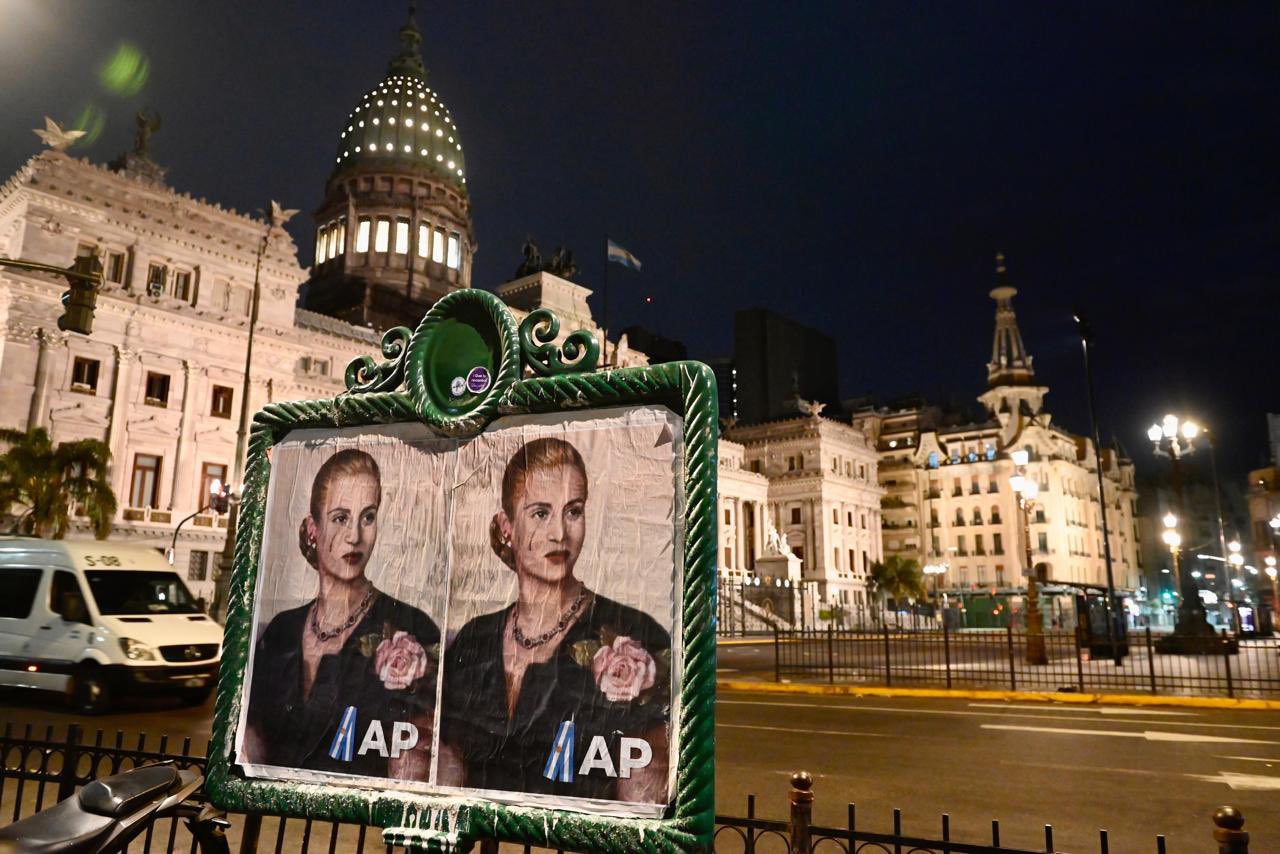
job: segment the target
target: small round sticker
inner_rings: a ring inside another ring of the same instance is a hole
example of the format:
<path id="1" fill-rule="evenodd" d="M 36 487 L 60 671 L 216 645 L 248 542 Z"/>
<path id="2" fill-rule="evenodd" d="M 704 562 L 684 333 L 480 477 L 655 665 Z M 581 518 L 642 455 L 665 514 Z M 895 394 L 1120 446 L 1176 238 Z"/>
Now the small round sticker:
<path id="1" fill-rule="evenodd" d="M 489 370 L 482 366 L 477 366 L 470 371 L 466 379 L 466 386 L 469 391 L 476 394 L 486 391 L 491 386 L 491 376 Z"/>
<path id="2" fill-rule="evenodd" d="M 451 381 L 450 390 L 453 397 L 460 397 L 466 393 L 467 385 L 467 379 L 461 376 L 457 376 Z"/>

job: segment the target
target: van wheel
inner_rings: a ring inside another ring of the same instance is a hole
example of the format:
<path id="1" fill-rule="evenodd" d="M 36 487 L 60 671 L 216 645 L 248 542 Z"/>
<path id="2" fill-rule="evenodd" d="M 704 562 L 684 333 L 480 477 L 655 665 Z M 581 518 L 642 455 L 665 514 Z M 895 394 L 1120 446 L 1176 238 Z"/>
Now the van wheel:
<path id="1" fill-rule="evenodd" d="M 209 698 L 213 692 L 213 686 L 183 691 L 180 696 L 180 702 L 185 706 L 190 706 L 194 707 L 203 705 Z"/>
<path id="2" fill-rule="evenodd" d="M 71 705 L 77 710 L 87 714 L 96 715 L 105 712 L 110 706 L 111 698 L 106 676 L 97 668 L 86 667 L 79 670 L 73 678 L 71 697 Z"/>

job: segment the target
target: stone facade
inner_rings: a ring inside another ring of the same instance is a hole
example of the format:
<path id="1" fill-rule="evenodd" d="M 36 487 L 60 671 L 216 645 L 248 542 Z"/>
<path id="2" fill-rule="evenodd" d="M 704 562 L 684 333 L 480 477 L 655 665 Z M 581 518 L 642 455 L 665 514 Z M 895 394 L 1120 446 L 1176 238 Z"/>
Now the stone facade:
<path id="1" fill-rule="evenodd" d="M 231 479 L 244 375 L 249 316 L 257 250 L 268 226 L 262 221 L 177 192 L 142 174 L 114 171 L 51 150 L 32 158 L 0 188 L 0 255 L 66 267 L 80 254 L 95 250 L 102 257 L 105 277 L 91 337 L 63 333 L 56 329 L 66 282 L 59 277 L 0 268 L 0 425 L 11 428 L 47 427 L 56 442 L 92 437 L 108 443 L 113 457 L 111 484 L 120 506 L 112 536 L 167 546 L 177 522 L 202 507 L 210 479 Z M 307 277 L 291 240 L 278 228 L 262 259 L 250 409 L 272 401 L 329 397 L 341 391 L 344 366 L 355 356 L 378 351 L 372 332 L 296 308 L 298 287 Z M 177 544 L 175 565 L 187 576 L 196 595 L 211 596 L 213 568 L 223 543 L 226 518 L 205 513 L 185 525 Z M 87 524 L 77 523 L 75 535 L 88 536 Z"/>
<path id="2" fill-rule="evenodd" d="M 1093 441 L 1055 426 L 1043 402 L 1049 388 L 1036 384 L 1032 361 L 1023 344 L 1011 303 L 1016 290 L 1003 284 L 991 292 L 997 303 L 997 322 L 987 389 L 980 397 L 988 418 L 980 423 L 947 425 L 938 410 L 917 402 L 905 406 L 870 409 L 854 415 L 854 423 L 865 431 L 880 455 L 879 480 L 886 491 L 884 519 L 884 552 L 947 568 L 939 586 L 952 590 L 1024 590 L 1025 541 L 1022 515 L 1009 481 L 1014 472 L 1009 452 L 1023 448 L 1031 454 L 1028 476 L 1038 479 L 1040 488 L 1029 524 L 1033 563 L 1047 563 L 1049 580 L 1070 585 L 1101 587 L 1106 580 Z M 1133 463 L 1110 447 L 1102 452 L 1114 580 L 1116 589 L 1134 593 L 1142 583 Z"/>
<path id="3" fill-rule="evenodd" d="M 740 467 L 767 480 L 766 511 L 801 563 L 801 580 L 814 588 L 823 606 L 840 605 L 847 614 L 864 609 L 868 603 L 867 584 L 871 564 L 881 560 L 881 500 L 886 491 L 877 482 L 877 452 L 864 432 L 853 425 L 812 412 L 747 426 L 733 425 L 725 437 L 742 448 Z M 732 535 L 750 544 L 758 556 L 767 527 L 748 517 L 754 540 L 722 524 L 722 551 L 733 546 Z M 727 488 L 744 495 L 747 487 L 735 478 L 722 480 Z M 750 572 L 754 566 L 745 562 L 742 568 Z M 725 479 L 726 467 L 721 465 L 721 476 Z M 751 487 L 758 496 L 758 484 Z"/>

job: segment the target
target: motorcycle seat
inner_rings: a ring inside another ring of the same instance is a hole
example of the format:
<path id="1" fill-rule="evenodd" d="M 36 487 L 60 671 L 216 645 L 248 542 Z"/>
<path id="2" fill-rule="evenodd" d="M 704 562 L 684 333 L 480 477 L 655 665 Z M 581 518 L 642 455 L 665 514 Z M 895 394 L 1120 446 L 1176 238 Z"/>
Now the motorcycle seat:
<path id="1" fill-rule="evenodd" d="M 73 797 L 20 821 L 0 829 L 0 854 L 79 854 L 96 851 L 99 843 L 116 825 L 115 819 L 87 812 L 82 807 L 78 799 Z"/>
<path id="2" fill-rule="evenodd" d="M 170 764 L 139 767 L 130 771 L 95 780 L 84 786 L 77 797 L 84 811 L 97 815 L 116 819 L 126 817 L 147 801 L 154 800 L 173 789 L 180 780 L 179 772 Z"/>

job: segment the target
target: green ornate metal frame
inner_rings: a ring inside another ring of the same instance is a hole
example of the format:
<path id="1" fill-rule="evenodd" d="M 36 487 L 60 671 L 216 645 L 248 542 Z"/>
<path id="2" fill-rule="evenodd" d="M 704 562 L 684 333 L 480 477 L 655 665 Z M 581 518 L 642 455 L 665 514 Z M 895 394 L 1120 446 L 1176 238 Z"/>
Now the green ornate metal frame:
<path id="1" fill-rule="evenodd" d="M 642 368 L 595 370 L 601 348 L 593 333 L 580 329 L 556 347 L 560 321 L 547 309 L 534 310 L 518 327 L 510 310 L 490 292 L 462 289 L 438 301 L 412 333 L 406 326 L 389 330 L 382 339 L 383 362 L 360 356 L 346 368 L 346 391 L 333 399 L 269 404 L 254 416 L 235 550 L 235 558 L 206 787 L 214 803 L 226 809 L 370 824 L 384 828 L 385 842 L 426 851 L 468 851 L 477 839 L 491 838 L 563 849 L 621 854 L 634 851 L 685 852 L 709 850 L 714 824 L 714 602 L 716 594 L 717 396 L 714 375 L 704 363 L 684 361 Z M 644 403 L 666 405 L 684 422 L 684 556 L 681 622 L 683 650 L 674 802 L 661 819 L 604 817 L 551 809 L 507 806 L 449 795 L 392 792 L 246 778 L 234 762 L 234 736 L 252 633 L 253 593 L 262 545 L 271 448 L 292 430 L 421 421 L 443 436 L 462 437 L 476 434 L 499 415 L 551 412 Z M 459 397 L 442 389 L 441 377 L 462 376 L 477 363 L 490 370 L 490 388 Z"/>

